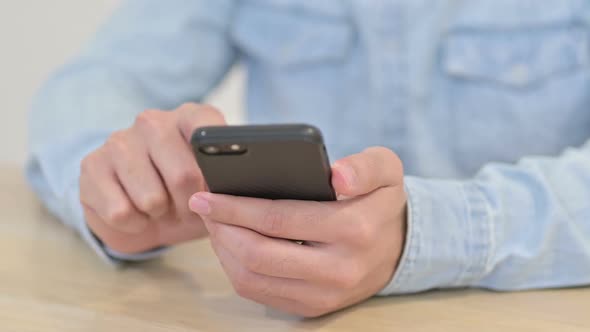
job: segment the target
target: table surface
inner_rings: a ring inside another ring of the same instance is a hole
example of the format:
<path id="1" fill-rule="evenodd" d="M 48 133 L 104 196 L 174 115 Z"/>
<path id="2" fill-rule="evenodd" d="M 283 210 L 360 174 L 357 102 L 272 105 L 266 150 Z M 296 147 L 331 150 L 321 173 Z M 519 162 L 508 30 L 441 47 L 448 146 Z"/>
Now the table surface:
<path id="1" fill-rule="evenodd" d="M 582 288 L 512 293 L 499 293 L 474 290 L 441 291 L 409 296 L 374 299 L 340 312 L 319 319 L 307 320 L 280 313 L 240 298 L 232 290 L 206 240 L 179 246 L 168 253 L 161 259 L 122 268 L 114 268 L 100 261 L 76 234 L 48 215 L 27 187 L 18 168 L 0 167 L 0 248 L 3 258 L 0 268 L 0 331 L 18 332 L 37 331 L 265 331 L 533 331 L 590 331 L 590 289 Z"/>

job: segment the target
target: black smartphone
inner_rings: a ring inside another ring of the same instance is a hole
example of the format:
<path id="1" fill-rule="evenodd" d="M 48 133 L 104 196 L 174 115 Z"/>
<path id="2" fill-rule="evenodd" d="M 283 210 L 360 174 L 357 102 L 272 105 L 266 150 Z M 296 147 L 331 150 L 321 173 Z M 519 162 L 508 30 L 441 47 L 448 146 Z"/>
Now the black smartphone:
<path id="1" fill-rule="evenodd" d="M 284 199 L 322 201 L 332 201 L 337 198 L 331 184 L 331 170 L 322 135 L 319 129 L 313 126 L 304 124 L 290 124 L 288 125 L 261 125 L 206 127 L 195 130 L 191 140 L 194 153 L 210 191 L 216 193 L 270 199 Z"/>

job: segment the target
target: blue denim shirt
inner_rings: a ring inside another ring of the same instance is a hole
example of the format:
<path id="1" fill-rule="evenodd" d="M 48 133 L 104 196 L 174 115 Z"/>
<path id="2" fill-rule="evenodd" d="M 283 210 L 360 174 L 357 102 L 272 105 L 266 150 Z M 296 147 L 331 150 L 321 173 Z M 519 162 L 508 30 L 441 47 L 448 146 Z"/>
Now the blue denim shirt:
<path id="1" fill-rule="evenodd" d="M 406 167 L 410 217 L 405 251 L 396 274 L 381 294 L 405 293 L 434 288 L 470 286 L 506 290 L 590 284 L 590 143 L 585 143 L 590 136 L 590 2 L 582 0 L 540 2 L 519 0 L 321 0 L 133 0 L 125 2 L 83 51 L 45 84 L 34 101 L 30 122 L 31 153 L 27 171 L 30 182 L 47 206 L 67 224 L 77 229 L 100 254 L 115 259 L 140 259 L 159 254 L 154 252 L 129 257 L 105 252 L 86 228 L 78 197 L 79 163 L 85 155 L 102 144 L 111 132 L 129 126 L 140 111 L 149 108 L 171 109 L 186 101 L 201 101 L 237 61 L 248 67 L 247 104 L 250 123 L 307 122 L 322 128 L 333 160 L 377 144 L 388 147 L 399 153 Z"/>

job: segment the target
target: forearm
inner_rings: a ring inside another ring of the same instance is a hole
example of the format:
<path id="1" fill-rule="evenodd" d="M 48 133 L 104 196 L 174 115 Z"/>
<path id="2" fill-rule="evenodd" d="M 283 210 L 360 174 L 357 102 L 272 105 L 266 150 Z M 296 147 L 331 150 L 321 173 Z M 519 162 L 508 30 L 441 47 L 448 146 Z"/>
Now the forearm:
<path id="1" fill-rule="evenodd" d="M 230 68 L 235 58 L 233 48 L 226 38 L 233 1 L 227 0 L 214 2 L 176 0 L 164 2 L 131 0 L 126 2 L 104 26 L 79 56 L 61 69 L 46 82 L 34 99 L 29 122 L 30 156 L 27 165 L 27 176 L 31 185 L 49 209 L 68 225 L 74 227 L 85 237 L 87 229 L 79 199 L 80 162 L 86 155 L 100 147 L 113 132 L 130 126 L 139 113 L 147 109 L 172 109 L 185 102 L 202 99 Z"/>
<path id="2" fill-rule="evenodd" d="M 590 198 L 590 143 L 581 148 L 569 150 L 560 157 L 553 158 L 533 157 L 524 159 L 516 165 L 491 164 L 486 167 L 472 179 L 461 181 L 447 181 L 407 177 L 410 214 L 405 253 L 395 277 L 382 294 L 415 292 L 433 288 L 464 287 L 480 287 L 503 290 L 574 286 L 590 283 L 590 228 L 588 202 Z"/>

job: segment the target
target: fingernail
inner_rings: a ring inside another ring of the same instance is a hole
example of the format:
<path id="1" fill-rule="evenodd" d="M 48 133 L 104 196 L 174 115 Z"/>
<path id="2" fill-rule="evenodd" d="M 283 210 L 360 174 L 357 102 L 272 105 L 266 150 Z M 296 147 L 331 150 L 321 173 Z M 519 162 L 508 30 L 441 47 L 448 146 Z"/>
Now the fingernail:
<path id="1" fill-rule="evenodd" d="M 189 201 L 189 208 L 194 212 L 200 215 L 209 215 L 211 212 L 211 207 L 209 202 L 199 194 L 194 194 Z"/>
<path id="2" fill-rule="evenodd" d="M 348 187 L 351 188 L 354 186 L 356 180 L 356 176 L 355 172 L 353 168 L 346 164 L 342 164 L 337 162 L 333 165 L 333 168 L 337 170 L 338 173 L 340 173 Z"/>

